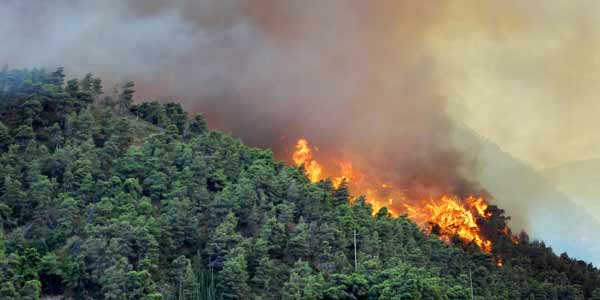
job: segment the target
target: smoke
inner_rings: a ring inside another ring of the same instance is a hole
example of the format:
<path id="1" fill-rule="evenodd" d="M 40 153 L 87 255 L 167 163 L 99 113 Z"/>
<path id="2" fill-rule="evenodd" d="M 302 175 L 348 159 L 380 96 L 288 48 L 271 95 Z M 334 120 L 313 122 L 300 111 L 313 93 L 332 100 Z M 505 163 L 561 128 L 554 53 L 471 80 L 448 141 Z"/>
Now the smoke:
<path id="1" fill-rule="evenodd" d="M 564 1 L 510 1 L 475 3 L 480 1 L 453 1 L 441 33 L 444 37 L 435 42 L 442 72 L 446 74 L 444 82 L 448 94 L 461 99 L 465 123 L 498 143 L 507 151 L 525 160 L 537 170 L 569 162 L 600 157 L 600 136 L 595 133 L 600 121 L 596 116 L 600 113 L 597 79 L 600 73 L 600 18 L 597 12 L 600 8 L 600 2 L 586 0 Z"/>
<path id="2" fill-rule="evenodd" d="M 368 165 L 390 171 L 390 176 L 417 176 L 430 179 L 440 185 L 452 186 L 461 155 L 452 150 L 449 139 L 453 124 L 446 113 L 446 100 L 441 93 L 435 67 L 435 58 L 428 45 L 431 31 L 444 14 L 445 5 L 388 0 L 369 4 L 364 1 L 280 1 L 270 0 L 248 1 L 111 1 L 99 3 L 64 0 L 40 5 L 32 5 L 22 1 L 13 1 L 3 5 L 4 28 L 0 32 L 10 41 L 0 53 L 7 63 L 20 66 L 63 65 L 76 73 L 90 70 L 111 79 L 126 77 L 136 81 L 142 97 L 174 96 L 192 111 L 203 111 L 217 127 L 228 130 L 252 145 L 279 147 L 281 135 L 292 139 L 303 135 L 324 149 L 362 157 Z M 29 25 L 32 18 L 38 21 Z"/>
<path id="3" fill-rule="evenodd" d="M 513 0 L 497 3 L 468 0 L 460 1 L 364 0 L 289 0 L 209 0 L 49 1 L 5 0 L 0 3 L 0 64 L 15 67 L 65 67 L 70 74 L 80 75 L 90 71 L 102 77 L 107 84 L 127 79 L 135 80 L 138 98 L 168 98 L 182 103 L 190 111 L 204 113 L 212 126 L 231 132 L 251 145 L 272 147 L 281 154 L 299 137 L 305 137 L 322 150 L 316 155 L 342 157 L 357 163 L 357 167 L 377 174 L 383 180 L 428 193 L 451 192 L 459 193 L 484 192 L 475 184 L 486 167 L 480 156 L 480 143 L 464 143 L 457 151 L 456 124 L 465 124 L 498 141 L 512 152 L 540 165 L 554 163 L 564 152 L 575 158 L 572 147 L 584 148 L 590 136 L 581 132 L 582 138 L 552 148 L 540 145 L 539 140 L 562 141 L 580 125 L 591 128 L 595 123 L 589 118 L 554 131 L 557 123 L 575 120 L 578 113 L 589 110 L 564 104 L 563 99 L 595 99 L 591 73 L 581 82 L 576 80 L 578 72 L 599 61 L 597 32 L 587 32 L 595 24 L 594 1 L 544 2 L 544 6 Z M 509 205 L 514 227 L 526 227 L 531 215 L 519 207 L 534 208 L 535 204 L 496 199 Z M 596 42 L 583 49 L 581 40 L 591 37 Z M 574 58 L 575 64 L 554 62 Z"/>

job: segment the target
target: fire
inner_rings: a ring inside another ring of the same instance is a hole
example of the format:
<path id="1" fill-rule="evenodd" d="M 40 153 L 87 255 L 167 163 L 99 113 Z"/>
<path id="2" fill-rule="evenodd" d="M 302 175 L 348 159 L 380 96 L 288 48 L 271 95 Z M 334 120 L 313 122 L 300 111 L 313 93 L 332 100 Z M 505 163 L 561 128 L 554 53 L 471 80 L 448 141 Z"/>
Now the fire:
<path id="1" fill-rule="evenodd" d="M 305 139 L 299 139 L 296 144 L 292 159 L 297 166 L 304 166 L 307 176 L 311 182 L 317 182 L 323 179 L 323 168 L 317 161 L 313 159 L 313 152 L 309 145 L 308 141 Z M 340 171 L 341 175 L 332 178 L 332 184 L 337 189 L 344 181 L 349 182 L 353 174 L 352 165 L 348 162 L 339 162 Z"/>
<path id="2" fill-rule="evenodd" d="M 407 196 L 404 189 L 396 186 L 392 183 L 378 180 L 377 176 L 367 176 L 355 168 L 349 161 L 333 160 L 335 167 L 326 168 L 313 157 L 313 150 L 307 140 L 302 138 L 297 141 L 292 158 L 295 165 L 304 167 L 308 179 L 312 182 L 317 182 L 329 177 L 334 188 L 338 188 L 345 181 L 354 194 L 366 196 L 366 200 L 372 207 L 375 214 L 385 206 L 393 217 L 406 214 L 422 228 L 437 235 L 441 240 L 449 243 L 452 237 L 457 236 L 465 243 L 472 242 L 479 246 L 483 251 L 490 252 L 492 247 L 492 242 L 483 236 L 477 223 L 478 218 L 490 218 L 492 216 L 485 210 L 489 207 L 484 198 L 471 196 L 464 199 L 451 195 L 413 199 Z"/>
<path id="3" fill-rule="evenodd" d="M 313 182 L 317 182 L 321 179 L 322 169 L 321 165 L 315 160 L 313 160 L 312 151 L 308 145 L 308 141 L 304 139 L 297 140 L 298 141 L 292 158 L 295 164 L 299 166 L 304 165 L 308 178 Z"/>
<path id="4" fill-rule="evenodd" d="M 462 240 L 475 243 L 483 250 L 487 252 L 491 251 L 492 242 L 481 236 L 479 227 L 476 221 L 478 216 L 485 217 L 487 205 L 482 198 L 469 197 L 462 201 L 458 197 L 445 195 L 437 199 L 431 199 L 425 202 L 425 204 L 418 207 L 405 204 L 407 208 L 408 214 L 413 220 L 423 227 L 428 228 L 430 232 L 435 232 L 443 240 L 449 242 L 449 238 L 453 236 L 459 236 Z"/>
<path id="5" fill-rule="evenodd" d="M 496 266 L 501 267 L 505 266 L 504 265 L 504 264 L 503 260 L 499 258 L 498 260 L 497 258 L 496 265 Z"/>
<path id="6" fill-rule="evenodd" d="M 308 145 L 308 141 L 304 139 L 300 139 L 299 141 L 298 139 L 292 158 L 293 160 L 296 165 L 301 165 L 307 162 L 312 160 L 312 151 Z"/>
<path id="7" fill-rule="evenodd" d="M 344 181 L 349 182 L 352 178 L 353 174 L 353 170 L 352 165 L 348 162 L 340 162 L 338 164 L 340 168 L 341 175 L 332 179 L 333 186 L 337 189 Z"/>

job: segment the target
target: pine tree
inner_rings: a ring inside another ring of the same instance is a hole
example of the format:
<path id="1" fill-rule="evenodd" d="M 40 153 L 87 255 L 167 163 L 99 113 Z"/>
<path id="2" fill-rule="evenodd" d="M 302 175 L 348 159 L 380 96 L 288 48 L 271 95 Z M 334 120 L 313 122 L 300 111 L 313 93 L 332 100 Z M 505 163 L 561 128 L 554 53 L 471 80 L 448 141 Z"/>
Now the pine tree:
<path id="1" fill-rule="evenodd" d="M 7 150 L 9 145 L 12 144 L 12 137 L 10 134 L 9 129 L 5 124 L 0 121 L 0 152 L 6 151 Z"/>
<path id="2" fill-rule="evenodd" d="M 320 299 L 322 292 L 322 288 L 324 280 L 321 274 L 315 275 L 308 263 L 300 260 L 295 263 L 290 275 L 289 279 L 284 285 L 282 293 L 282 300 L 315 300 Z"/>
<path id="3" fill-rule="evenodd" d="M 164 233 L 162 240 L 162 252 L 168 255 L 182 251 L 190 251 L 196 247 L 200 237 L 199 235 L 200 231 L 197 217 L 194 214 L 193 206 L 190 200 L 186 198 L 173 198 L 164 200 L 163 212 L 160 217 L 160 223 Z"/>
<path id="4" fill-rule="evenodd" d="M 254 289 L 253 295 L 255 299 L 267 300 L 276 298 L 277 279 L 276 268 L 275 262 L 271 258 L 267 256 L 262 256 L 258 261 L 252 281 L 252 285 Z"/>
<path id="5" fill-rule="evenodd" d="M 123 115 L 129 112 L 129 110 L 133 102 L 133 95 L 135 91 L 133 89 L 135 85 L 132 81 L 126 81 L 122 86 L 119 94 L 117 100 L 118 113 Z"/>
<path id="6" fill-rule="evenodd" d="M 349 197 L 349 193 L 348 184 L 346 179 L 343 179 L 341 183 L 338 188 L 334 190 L 333 197 L 333 203 L 336 207 L 341 205 L 344 204 L 348 203 Z"/>
<path id="7" fill-rule="evenodd" d="M 0 283 L 0 299 L 7 300 L 17 300 L 21 299 L 14 286 L 12 282 L 8 281 L 4 281 L 3 283 Z"/>
<path id="8" fill-rule="evenodd" d="M 193 121 L 190 124 L 189 129 L 189 133 L 193 136 L 197 136 L 201 135 L 207 131 L 207 124 L 202 114 L 201 115 L 200 113 L 195 116 Z"/>
<path id="9" fill-rule="evenodd" d="M 270 217 L 262 227 L 260 232 L 259 237 L 267 242 L 268 247 L 268 252 L 271 257 L 278 258 L 280 259 L 284 257 L 284 251 L 286 246 L 287 240 L 287 235 L 285 225 L 280 223 L 274 217 Z"/>
<path id="10" fill-rule="evenodd" d="M 122 299 L 137 300 L 158 300 L 163 298 L 162 294 L 157 291 L 156 286 L 150 277 L 150 274 L 146 271 L 136 271 L 132 270 L 132 266 L 128 264 L 125 258 L 121 258 L 112 266 L 107 269 L 102 279 L 102 293 L 105 300 L 118 300 Z"/>
<path id="11" fill-rule="evenodd" d="M 21 146 L 23 150 L 34 137 L 34 133 L 33 128 L 29 125 L 21 125 L 17 130 L 14 139 L 17 144 Z"/>
<path id="12" fill-rule="evenodd" d="M 300 259 L 306 259 L 309 254 L 309 240 L 310 242 L 308 225 L 304 221 L 302 217 L 301 217 L 298 223 L 292 231 L 289 239 L 287 242 L 286 253 L 291 261 L 296 261 Z"/>
<path id="13" fill-rule="evenodd" d="M 239 248 L 232 249 L 225 259 L 222 270 L 219 274 L 220 278 L 218 287 L 221 292 L 221 296 L 223 300 L 237 300 L 250 299 L 248 281 L 247 264 L 243 248 L 237 247 Z"/>
<path id="14" fill-rule="evenodd" d="M 19 299 L 26 300 L 38 300 L 40 299 L 41 289 L 41 283 L 37 280 L 31 280 L 26 282 L 21 292 L 21 298 Z"/>
<path id="15" fill-rule="evenodd" d="M 171 276 L 175 282 L 174 287 L 176 287 L 176 299 L 180 300 L 191 299 L 193 294 L 195 293 L 198 288 L 195 276 L 191 265 L 191 261 L 184 256 L 178 256 L 172 263 L 172 268 L 173 268 Z"/>
<path id="16" fill-rule="evenodd" d="M 215 229 L 209 247 L 209 264 L 214 270 L 219 271 L 222 269 L 224 261 L 229 252 L 233 249 L 240 243 L 242 239 L 240 235 L 236 230 L 236 228 L 238 221 L 236 217 L 233 213 L 229 213 L 220 225 Z"/>

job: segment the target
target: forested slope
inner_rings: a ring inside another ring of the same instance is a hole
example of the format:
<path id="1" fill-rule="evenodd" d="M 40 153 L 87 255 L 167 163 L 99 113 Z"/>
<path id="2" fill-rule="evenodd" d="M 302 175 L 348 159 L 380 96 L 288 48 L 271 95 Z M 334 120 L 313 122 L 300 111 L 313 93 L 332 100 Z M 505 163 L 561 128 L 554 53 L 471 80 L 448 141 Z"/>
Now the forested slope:
<path id="1" fill-rule="evenodd" d="M 374 214 L 361 197 L 351 206 L 347 187 L 333 188 L 329 180 L 311 184 L 300 169 L 275 161 L 270 151 L 245 146 L 229 135 L 208 129 L 201 115 L 191 117 L 177 104 L 144 103 L 133 105 L 133 83 L 122 84 L 114 95 L 103 96 L 100 80 L 89 75 L 79 80 L 66 81 L 62 71 L 24 70 L 4 70 L 0 74 L 0 250 L 0 299 L 38 299 L 43 295 L 61 295 L 75 299 L 455 299 L 489 299 L 600 299 L 600 273 L 592 266 L 564 255 L 557 256 L 541 242 L 530 242 L 524 233 L 517 244 L 496 231 L 504 227 L 506 220 L 499 209 L 492 206 L 495 218 L 482 225 L 494 242 L 492 253 L 483 253 L 474 245 L 450 246 L 424 233 L 406 217 L 391 218 L 384 209 Z M 495 256 L 506 259 L 503 267 L 496 266 Z"/>
<path id="2" fill-rule="evenodd" d="M 586 160 L 562 164 L 562 165 L 543 170 L 542 173 L 549 181 L 556 185 L 578 204 L 585 205 L 590 214 L 600 220 L 600 201 L 596 200 L 600 198 L 600 187 L 597 182 L 600 182 L 600 159 L 590 159 Z"/>
<path id="3" fill-rule="evenodd" d="M 532 237 L 543 237 L 545 242 L 552 245 L 555 250 L 560 252 L 567 251 L 571 256 L 583 259 L 596 265 L 600 262 L 600 240 L 597 233 L 600 223 L 598 219 L 583 207 L 591 207 L 595 201 L 594 197 L 589 197 L 587 202 L 580 202 L 574 194 L 568 193 L 562 188 L 560 183 L 547 179 L 544 172 L 540 172 L 504 151 L 492 141 L 476 134 L 470 129 L 457 130 L 463 151 L 471 149 L 478 149 L 477 171 L 471 174 L 472 180 L 477 182 L 493 195 L 493 202 L 509 212 L 511 219 L 509 223 L 513 228 L 525 228 Z M 575 176 L 567 173 L 560 177 L 564 181 L 579 182 L 579 194 L 590 190 L 587 186 L 596 186 L 598 181 L 594 180 L 594 176 Z"/>

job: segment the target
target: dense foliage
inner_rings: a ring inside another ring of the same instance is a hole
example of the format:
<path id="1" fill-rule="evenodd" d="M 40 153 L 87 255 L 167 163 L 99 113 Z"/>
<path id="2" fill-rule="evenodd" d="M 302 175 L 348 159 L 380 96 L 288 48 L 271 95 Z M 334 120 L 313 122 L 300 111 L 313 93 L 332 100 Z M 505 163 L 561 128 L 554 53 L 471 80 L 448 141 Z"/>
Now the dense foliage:
<path id="1" fill-rule="evenodd" d="M 79 299 L 407 299 L 600 299 L 600 273 L 592 266 L 563 255 L 557 256 L 541 242 L 531 241 L 522 233 L 520 244 L 513 244 L 508 237 L 499 233 L 506 221 L 501 210 L 495 207 L 494 218 L 482 226 L 494 241 L 492 254 L 483 253 L 474 245 L 449 246 L 424 233 L 406 217 L 391 218 L 384 208 L 374 215 L 362 197 L 350 206 L 346 186 L 334 189 L 329 181 L 311 184 L 300 169 L 273 160 L 271 151 L 248 147 L 226 134 L 209 130 L 201 114 L 191 119 L 178 104 L 155 102 L 133 105 L 133 83 L 129 82 L 117 87 L 111 96 L 102 95 L 101 81 L 90 74 L 81 79 L 66 81 L 61 68 L 51 73 L 41 70 L 5 70 L 0 76 L 0 299 L 39 299 L 44 295 L 59 295 Z M 495 266 L 498 256 L 506 260 L 503 267 Z"/>

